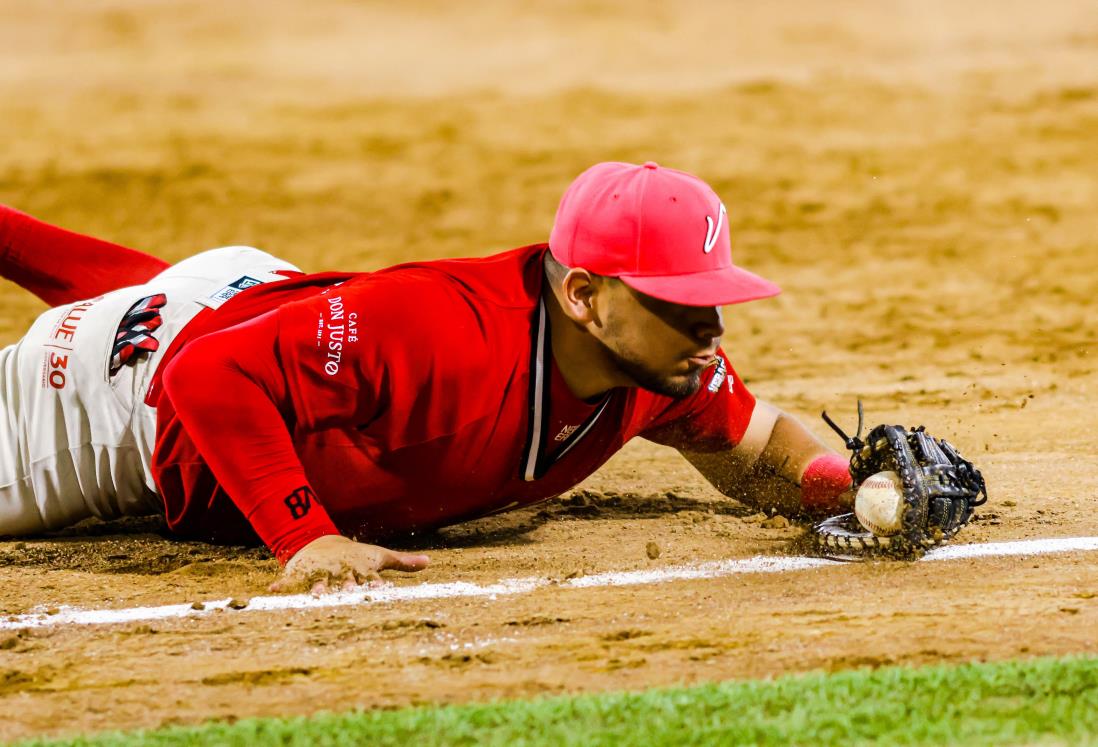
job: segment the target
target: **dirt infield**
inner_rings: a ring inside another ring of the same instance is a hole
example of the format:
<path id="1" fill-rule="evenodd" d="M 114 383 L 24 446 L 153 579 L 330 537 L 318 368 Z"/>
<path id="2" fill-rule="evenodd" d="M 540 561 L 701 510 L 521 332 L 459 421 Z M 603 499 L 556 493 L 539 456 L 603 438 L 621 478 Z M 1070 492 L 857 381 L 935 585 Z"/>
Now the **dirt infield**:
<path id="1" fill-rule="evenodd" d="M 334 1 L 309 4 L 139 2 L 26 4 L 0 0 L 1 203 L 174 260 L 216 244 L 253 243 L 309 269 L 370 269 L 413 258 L 479 255 L 545 239 L 561 190 L 578 171 L 599 159 L 652 160 L 697 172 L 712 183 L 728 204 L 737 261 L 784 286 L 779 298 L 728 310 L 725 348 L 754 393 L 816 424 L 821 408 L 848 423 L 861 396 L 870 420 L 920 424 L 949 438 L 984 470 L 991 498 L 961 542 L 1098 535 L 1098 419 L 1094 415 L 1098 329 L 1098 13 L 1092 3 L 802 3 L 661 5 L 594 1 L 519 5 L 411 3 L 401 9 Z M 0 738 L 225 718 L 625 688 L 824 669 L 1097 651 L 1098 563 L 1095 553 L 920 564 L 877 563 L 622 588 L 548 588 L 513 597 L 443 599 L 296 612 L 217 613 L 198 619 L 0 633 Z M 675 452 L 637 441 L 568 497 L 409 542 L 430 552 L 433 567 L 399 585 L 536 576 L 549 579 L 790 552 L 800 528 L 775 526 L 711 489 Z M 89 534 L 0 542 L 0 612 L 9 615 L 68 605 L 115 608 L 263 594 L 277 567 L 264 551 L 169 541 L 152 520 L 87 527 Z M 12 342 L 43 307 L 7 283 L 0 287 L 0 343 Z"/>

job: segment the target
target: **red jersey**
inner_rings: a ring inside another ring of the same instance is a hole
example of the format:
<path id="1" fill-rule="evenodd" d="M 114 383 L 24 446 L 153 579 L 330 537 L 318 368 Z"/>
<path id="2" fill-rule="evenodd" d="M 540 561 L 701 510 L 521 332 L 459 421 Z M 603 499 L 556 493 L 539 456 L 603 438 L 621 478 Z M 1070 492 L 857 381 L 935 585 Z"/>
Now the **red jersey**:
<path id="1" fill-rule="evenodd" d="M 309 275 L 250 289 L 187 327 L 187 340 L 164 368 L 164 387 L 158 403 L 158 434 L 153 467 L 171 529 L 186 535 L 223 540 L 241 539 L 254 531 L 282 561 L 316 537 L 339 532 L 365 541 L 417 532 L 540 501 L 566 491 L 590 475 L 634 436 L 694 451 L 725 450 L 738 444 L 750 420 L 755 400 L 720 352 L 696 394 L 677 400 L 636 388 L 616 388 L 594 402 L 579 401 L 567 388 L 552 361 L 549 318 L 541 298 L 545 244 L 478 259 L 409 263 L 373 273 Z"/>

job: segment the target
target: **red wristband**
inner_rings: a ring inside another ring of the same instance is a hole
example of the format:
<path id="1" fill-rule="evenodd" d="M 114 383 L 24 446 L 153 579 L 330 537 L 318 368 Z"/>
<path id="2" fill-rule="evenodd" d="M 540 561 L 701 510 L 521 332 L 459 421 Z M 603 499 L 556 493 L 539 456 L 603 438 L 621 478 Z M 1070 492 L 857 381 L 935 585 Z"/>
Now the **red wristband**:
<path id="1" fill-rule="evenodd" d="M 822 512 L 840 508 L 839 496 L 850 488 L 852 484 L 848 461 L 833 452 L 818 457 L 809 464 L 801 477 L 801 504 L 804 509 L 813 512 Z"/>

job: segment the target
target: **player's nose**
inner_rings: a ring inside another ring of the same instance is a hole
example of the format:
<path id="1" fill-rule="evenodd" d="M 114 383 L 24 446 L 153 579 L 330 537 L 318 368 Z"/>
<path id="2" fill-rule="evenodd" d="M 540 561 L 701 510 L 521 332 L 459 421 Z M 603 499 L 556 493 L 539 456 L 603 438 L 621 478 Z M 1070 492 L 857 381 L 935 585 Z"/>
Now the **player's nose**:
<path id="1" fill-rule="evenodd" d="M 707 343 L 711 340 L 718 339 L 723 335 L 724 330 L 722 313 L 719 307 L 706 308 L 700 311 L 699 316 L 692 323 L 690 330 L 693 337 L 699 342 Z"/>

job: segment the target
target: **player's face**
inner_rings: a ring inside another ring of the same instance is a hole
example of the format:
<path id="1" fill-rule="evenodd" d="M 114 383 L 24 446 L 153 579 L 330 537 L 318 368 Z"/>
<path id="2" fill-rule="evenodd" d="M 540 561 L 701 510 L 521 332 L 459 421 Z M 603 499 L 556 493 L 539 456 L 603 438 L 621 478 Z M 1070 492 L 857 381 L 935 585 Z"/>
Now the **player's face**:
<path id="1" fill-rule="evenodd" d="M 603 285 L 605 324 L 596 336 L 619 371 L 639 386 L 662 395 L 679 398 L 691 395 L 699 389 L 703 371 L 713 363 L 723 330 L 722 314 L 720 307 L 694 307 L 662 301 L 637 292 L 617 279 Z"/>

